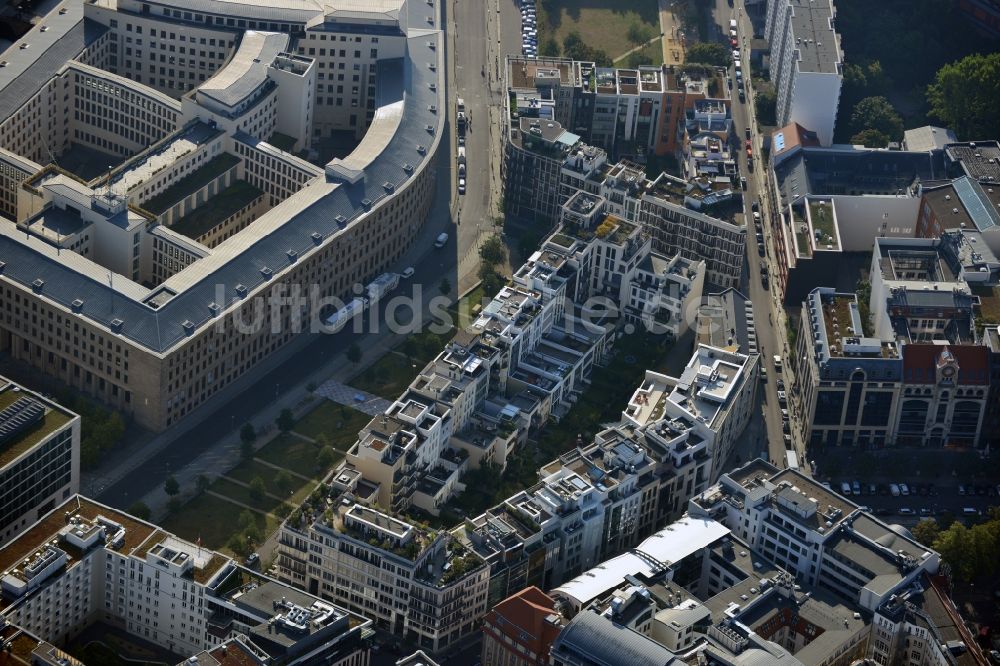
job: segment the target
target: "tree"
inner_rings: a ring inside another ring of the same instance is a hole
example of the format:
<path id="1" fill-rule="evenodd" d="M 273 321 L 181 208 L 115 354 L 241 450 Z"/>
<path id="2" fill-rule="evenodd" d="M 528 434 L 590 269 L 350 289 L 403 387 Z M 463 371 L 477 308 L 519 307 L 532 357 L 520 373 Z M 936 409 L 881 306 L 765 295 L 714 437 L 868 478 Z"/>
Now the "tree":
<path id="1" fill-rule="evenodd" d="M 401 348 L 408 360 L 412 361 L 417 351 L 417 347 L 416 343 L 412 337 L 408 337 L 402 342 Z"/>
<path id="2" fill-rule="evenodd" d="M 349 361 L 355 364 L 359 363 L 362 358 L 362 352 L 359 346 L 355 343 L 351 343 L 349 347 L 346 352 L 346 356 Z"/>
<path id="3" fill-rule="evenodd" d="M 175 496 L 169 498 L 167 505 L 167 509 L 169 514 L 174 514 L 180 511 L 183 505 L 183 503 L 180 497 Z"/>
<path id="4" fill-rule="evenodd" d="M 293 487 L 293 480 L 290 474 L 287 470 L 281 469 L 276 475 L 274 479 L 274 483 L 277 489 L 283 493 L 287 493 Z"/>
<path id="5" fill-rule="evenodd" d="M 252 500 L 256 502 L 263 500 L 267 492 L 264 480 L 260 476 L 256 476 L 249 482 L 249 493 Z"/>
<path id="6" fill-rule="evenodd" d="M 972 54 L 958 61 L 942 66 L 937 72 L 933 83 L 928 87 L 927 98 L 931 115 L 941 120 L 955 131 L 960 140 L 969 140 L 994 138 L 1000 135 L 1000 106 L 996 103 L 1000 98 L 1000 51 L 986 55 Z"/>
<path id="7" fill-rule="evenodd" d="M 208 489 L 211 482 L 209 478 L 203 474 L 199 474 L 196 480 L 196 486 L 199 493 L 201 493 Z"/>
<path id="8" fill-rule="evenodd" d="M 507 256 L 506 249 L 499 235 L 495 234 L 487 238 L 480 248 L 479 252 L 480 256 L 484 262 L 490 265 L 496 265 L 503 264 L 506 260 Z"/>
<path id="9" fill-rule="evenodd" d="M 647 42 L 652 38 L 652 29 L 636 20 L 634 20 L 630 25 L 627 32 L 627 39 L 633 44 L 638 46 Z"/>
<path id="10" fill-rule="evenodd" d="M 888 100 L 881 96 L 863 98 L 854 107 L 851 118 L 851 127 L 854 133 L 859 133 L 865 130 L 875 130 L 887 136 L 891 141 L 900 141 L 903 136 L 903 123 L 901 118 Z"/>
<path id="11" fill-rule="evenodd" d="M 281 432 L 289 432 L 294 427 L 295 421 L 291 409 L 286 408 L 281 410 L 281 411 L 276 419 L 276 424 Z"/>
<path id="12" fill-rule="evenodd" d="M 913 536 L 917 541 L 926 546 L 932 547 L 936 541 L 940 532 L 940 527 L 935 518 L 924 518 L 915 525 L 912 531 Z"/>
<path id="13" fill-rule="evenodd" d="M 257 437 L 255 427 L 250 423 L 245 423 L 240 430 L 240 436 L 241 442 L 246 443 L 253 444 Z"/>
<path id="14" fill-rule="evenodd" d="M 858 133 L 851 137 L 850 143 L 854 145 L 862 145 L 871 148 L 885 148 L 889 142 L 889 137 L 879 130 L 869 128 Z"/>
<path id="15" fill-rule="evenodd" d="M 254 455 L 254 447 L 252 442 L 247 441 L 243 441 L 241 444 L 241 457 L 245 460 L 251 459 Z"/>
<path id="16" fill-rule="evenodd" d="M 579 57 L 581 56 L 590 56 L 590 47 L 585 44 L 580 34 L 576 31 L 570 31 L 563 40 L 563 53 L 565 57 L 573 59 L 585 60 L 589 60 L 589 57 Z"/>
<path id="17" fill-rule="evenodd" d="M 504 285 L 504 278 L 499 274 L 489 265 L 484 264 L 480 267 L 479 276 L 483 290 L 484 295 L 491 298 L 497 294 Z"/>
<path id="18" fill-rule="evenodd" d="M 166 494 L 172 497 L 178 494 L 180 490 L 179 483 L 173 475 L 167 477 L 164 483 L 164 490 Z"/>
<path id="19" fill-rule="evenodd" d="M 330 468 L 336 460 L 336 454 L 333 448 L 329 446 L 322 447 L 317 455 L 317 466 L 324 471 Z"/>
<path id="20" fill-rule="evenodd" d="M 143 501 L 137 501 L 131 504 L 127 510 L 128 513 L 142 520 L 149 520 L 151 513 L 150 509 Z"/>
<path id="21" fill-rule="evenodd" d="M 772 126 L 776 124 L 776 95 L 774 91 L 769 88 L 759 89 L 755 96 L 754 100 L 757 119 L 760 124 L 766 126 Z"/>
<path id="22" fill-rule="evenodd" d="M 653 64 L 652 58 L 643 49 L 629 54 L 626 58 L 626 65 L 630 68 L 636 68 Z"/>
<path id="23" fill-rule="evenodd" d="M 558 57 L 560 54 L 560 48 L 558 43 L 551 35 L 541 43 L 539 50 L 539 55 L 546 57 Z"/>
<path id="24" fill-rule="evenodd" d="M 701 63 L 714 66 L 727 67 L 730 65 L 732 57 L 730 50 L 721 44 L 713 42 L 701 42 L 691 45 L 685 52 L 685 63 Z"/>
<path id="25" fill-rule="evenodd" d="M 439 290 L 442 295 L 447 295 L 451 290 L 451 285 L 447 278 L 442 278 L 438 286 Z"/>

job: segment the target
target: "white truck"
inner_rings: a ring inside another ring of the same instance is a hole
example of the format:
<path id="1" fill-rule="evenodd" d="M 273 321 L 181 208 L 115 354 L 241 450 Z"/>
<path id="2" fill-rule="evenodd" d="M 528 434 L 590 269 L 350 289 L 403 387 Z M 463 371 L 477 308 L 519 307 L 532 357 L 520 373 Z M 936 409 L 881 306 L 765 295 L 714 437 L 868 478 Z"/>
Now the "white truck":
<path id="1" fill-rule="evenodd" d="M 381 299 L 384 296 L 395 289 L 399 285 L 400 277 L 398 273 L 386 273 L 379 276 L 366 287 L 366 291 L 368 302 L 367 307 L 374 307 Z"/>
<path id="2" fill-rule="evenodd" d="M 356 297 L 340 309 L 327 318 L 325 323 L 332 333 L 338 332 L 357 316 L 364 312 L 368 305 L 368 299 L 364 297 Z"/>

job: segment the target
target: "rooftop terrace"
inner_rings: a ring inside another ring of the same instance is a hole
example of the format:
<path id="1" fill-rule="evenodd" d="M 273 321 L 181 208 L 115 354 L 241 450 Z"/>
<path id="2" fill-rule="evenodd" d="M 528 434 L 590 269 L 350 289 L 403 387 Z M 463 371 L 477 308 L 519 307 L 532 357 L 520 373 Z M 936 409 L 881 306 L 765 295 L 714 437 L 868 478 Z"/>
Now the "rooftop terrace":
<path id="1" fill-rule="evenodd" d="M 73 419 L 75 415 L 22 389 L 14 384 L 8 383 L 0 392 L 0 467 L 7 466 L 47 437 L 63 427 Z"/>

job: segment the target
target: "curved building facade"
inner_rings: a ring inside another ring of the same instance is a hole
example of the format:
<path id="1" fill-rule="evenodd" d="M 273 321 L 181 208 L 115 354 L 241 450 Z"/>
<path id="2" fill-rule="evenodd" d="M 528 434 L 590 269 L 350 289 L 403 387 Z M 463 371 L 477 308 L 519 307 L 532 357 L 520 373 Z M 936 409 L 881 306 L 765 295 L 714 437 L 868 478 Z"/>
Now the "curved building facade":
<path id="1" fill-rule="evenodd" d="M 133 416 L 139 424 L 157 431 L 169 427 L 327 315 L 356 285 L 382 272 L 402 255 L 418 232 L 433 200 L 435 174 L 432 164 L 444 126 L 444 46 L 437 0 L 335 0 L 331 3 L 281 0 L 275 5 L 199 0 L 156 2 L 66 0 L 23 39 L 30 47 L 0 53 L 0 160 L 24 155 L 14 176 L 2 181 L 18 204 L 0 211 L 14 220 L 0 220 L 0 349 L 40 370 Z M 230 198 L 240 225 L 208 248 L 184 220 Z M 89 180 L 53 165 L 66 151 L 82 143 L 126 159 Z M 345 129 L 363 138 L 345 158 L 317 164 L 314 143 Z M 118 151 L 80 141 L 79 131 L 109 143 L 119 133 Z M 77 91 L 65 101 L 57 87 L 73 81 Z M 25 178 L 25 163 L 42 169 Z"/>

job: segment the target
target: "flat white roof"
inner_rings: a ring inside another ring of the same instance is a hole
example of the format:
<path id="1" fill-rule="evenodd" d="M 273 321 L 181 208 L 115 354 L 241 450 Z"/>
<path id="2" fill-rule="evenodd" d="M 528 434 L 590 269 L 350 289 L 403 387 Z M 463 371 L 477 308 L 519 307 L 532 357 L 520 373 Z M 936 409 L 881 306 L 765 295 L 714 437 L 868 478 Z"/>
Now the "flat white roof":
<path id="1" fill-rule="evenodd" d="M 628 575 L 652 576 L 654 572 L 654 561 L 666 565 L 674 564 L 702 549 L 731 532 L 727 527 L 713 520 L 686 515 L 649 537 L 632 550 L 600 564 L 554 590 L 553 594 L 572 600 L 581 606 L 623 584 Z"/>

